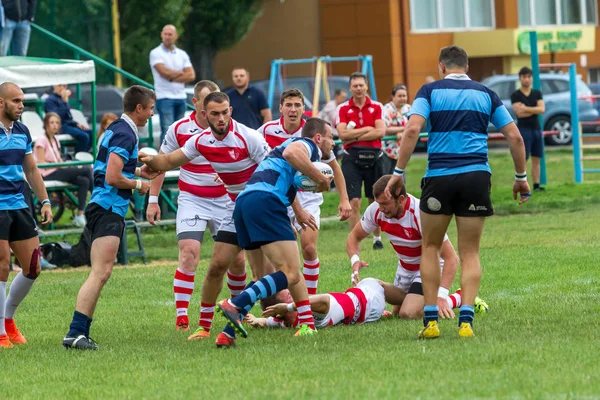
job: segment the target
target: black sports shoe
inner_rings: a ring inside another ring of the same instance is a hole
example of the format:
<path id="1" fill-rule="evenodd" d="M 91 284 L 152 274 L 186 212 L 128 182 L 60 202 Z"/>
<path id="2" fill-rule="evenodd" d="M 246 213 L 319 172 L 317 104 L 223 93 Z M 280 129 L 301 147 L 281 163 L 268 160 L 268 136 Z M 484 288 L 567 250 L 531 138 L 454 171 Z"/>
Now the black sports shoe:
<path id="1" fill-rule="evenodd" d="M 544 192 L 546 189 L 544 187 L 538 186 L 539 187 L 534 187 L 534 192 Z"/>
<path id="2" fill-rule="evenodd" d="M 98 345 L 90 338 L 82 334 L 77 336 L 65 336 L 63 340 L 63 346 L 67 349 L 74 348 L 72 349 L 87 350 L 98 350 Z"/>
<path id="3" fill-rule="evenodd" d="M 373 242 L 373 249 L 376 250 L 382 250 L 384 248 L 382 242 L 379 240 L 377 240 Z"/>

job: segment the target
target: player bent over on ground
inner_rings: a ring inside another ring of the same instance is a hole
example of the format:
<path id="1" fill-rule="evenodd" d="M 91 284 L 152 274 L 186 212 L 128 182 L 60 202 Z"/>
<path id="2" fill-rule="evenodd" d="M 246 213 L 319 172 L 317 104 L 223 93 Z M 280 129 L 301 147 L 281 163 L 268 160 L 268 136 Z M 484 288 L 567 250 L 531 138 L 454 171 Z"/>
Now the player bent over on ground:
<path id="1" fill-rule="evenodd" d="M 312 315 L 305 281 L 300 271 L 300 260 L 295 236 L 287 214 L 287 209 L 297 196 L 293 178 L 298 170 L 317 184 L 317 191 L 328 190 L 331 178 L 322 174 L 312 163 L 321 160 L 323 154 L 328 154 L 334 146 L 331 128 L 325 121 L 318 118 L 310 118 L 302 129 L 302 138 L 292 138 L 272 150 L 252 176 L 245 189 L 238 198 L 234 212 L 234 218 L 240 246 L 246 250 L 249 257 L 261 249 L 276 271 L 263 277 L 234 299 L 221 301 L 216 307 L 229 321 L 232 328 L 246 338 L 248 333 L 242 325 L 243 318 L 257 301 L 288 288 L 295 302 L 300 329 L 295 336 L 309 335 L 316 332 Z M 230 337 L 232 333 L 222 332 Z"/>
<path id="2" fill-rule="evenodd" d="M 207 159 L 201 155 L 181 167 L 178 184 L 180 191 L 176 221 L 176 227 L 179 252 L 178 267 L 175 272 L 173 286 L 176 308 L 176 329 L 189 331 L 188 306 L 194 289 L 195 273 L 199 262 L 201 246 L 206 228 L 215 236 L 221 224 L 230 199 L 225 188 Z M 204 100 L 208 94 L 219 91 L 218 87 L 213 81 L 203 80 L 195 84 L 193 101 L 196 110 L 189 116 L 177 121 L 168 129 L 159 154 L 168 154 L 179 149 L 193 136 L 206 130 L 209 126 L 202 112 Z M 246 277 L 244 255 L 241 251 L 234 259 L 228 271 L 228 285 L 232 297 L 240 293 L 246 286 Z M 164 180 L 164 174 L 151 181 L 150 196 L 146 214 L 149 222 L 154 225 L 160 220 L 160 208 L 158 204 L 158 196 Z M 209 331 L 205 330 L 207 322 L 211 322 L 214 311 L 214 306 L 207 307 L 201 303 L 201 311 L 197 330 L 187 339 L 194 340 L 209 336 Z"/>
<path id="3" fill-rule="evenodd" d="M 10 82 L 6 82 L 0 85 L 0 150 L 1 154 L 0 173 L 2 177 L 0 184 L 0 348 L 11 348 L 15 344 L 25 344 L 26 340 L 17 327 L 14 321 L 14 316 L 16 309 L 31 289 L 35 281 L 41 272 L 39 242 L 37 227 L 23 196 L 23 187 L 29 182 L 35 194 L 42 203 L 41 215 L 43 225 L 52 222 L 52 212 L 45 186 L 32 154 L 32 139 L 28 128 L 19 121 L 24 108 L 24 95 L 20 87 Z M 19 260 L 22 270 L 12 281 L 7 299 L 6 290 L 11 261 L 11 249 Z"/>
<path id="4" fill-rule="evenodd" d="M 359 324 L 378 321 L 382 317 L 385 310 L 386 303 L 395 304 L 400 304 L 405 295 L 400 289 L 391 284 L 372 278 L 364 278 L 355 287 L 347 289 L 344 293 L 334 292 L 308 296 L 316 328 L 323 328 L 340 324 L 346 325 Z M 246 315 L 246 319 L 251 326 L 258 327 L 296 327 L 298 323 L 298 318 L 289 318 L 295 314 L 296 309 L 294 303 L 281 303 L 268 307 L 263 313 L 263 318 L 258 318 L 251 314 Z"/>
<path id="5" fill-rule="evenodd" d="M 134 178 L 138 176 L 147 179 L 153 179 L 157 174 L 146 167 L 136 168 L 138 160 L 138 128 L 143 127 L 152 116 L 156 97 L 152 90 L 139 86 L 132 86 L 125 93 L 123 100 L 124 114 L 109 126 L 102 138 L 94 166 L 94 178 L 95 186 L 85 213 L 88 228 L 91 233 L 91 273 L 79 291 L 75 310 L 69 331 L 62 342 L 67 349 L 71 348 L 89 350 L 97 350 L 98 346 L 89 336 L 92 319 L 101 290 L 111 276 L 121 239 L 125 229 L 125 218 L 133 189 L 138 190 L 141 195 L 145 195 L 149 190 L 150 182 Z"/>
<path id="6" fill-rule="evenodd" d="M 288 215 L 295 228 L 299 233 L 303 259 L 303 272 L 309 295 L 317 293 L 320 268 L 320 262 L 317 250 L 317 243 L 320 226 L 320 207 L 323 202 L 323 194 L 299 190 L 296 196 L 297 201 L 288 210 Z M 302 118 L 305 108 L 303 95 L 301 91 L 292 87 L 283 92 L 280 99 L 280 105 L 281 119 L 270 121 L 259 128 L 258 132 L 264 134 L 265 139 L 271 148 L 275 148 L 287 140 L 294 137 L 301 137 L 301 132 L 306 122 Z M 345 178 L 332 150 L 329 154 L 323 154 L 323 162 L 327 164 L 333 169 L 334 179 L 340 199 L 338 212 L 344 222 L 349 216 L 352 210 L 348 197 Z M 299 213 L 308 214 L 305 218 L 309 217 L 313 219 L 318 229 L 305 229 L 300 222 L 303 218 L 297 217 Z M 299 208 L 295 207 L 297 203 Z"/>
<path id="7" fill-rule="evenodd" d="M 374 184 L 373 189 L 375 200 L 365 211 L 359 223 L 354 227 L 347 240 L 347 253 L 351 260 L 352 270 L 352 283 L 360 281 L 359 274 L 360 270 L 369 265 L 364 261 L 360 260 L 360 242 L 378 227 L 386 234 L 398 258 L 398 265 L 394 285 L 402 290 L 406 295 L 400 308 L 394 307 L 393 313 L 401 318 L 414 319 L 423 317 L 423 310 L 424 301 L 420 274 L 422 235 L 421 230 L 421 219 L 418 199 L 408 193 L 401 182 L 390 199 L 385 193 L 385 189 L 392 175 L 384 175 Z M 458 257 L 446 234 L 440 253 L 442 270 L 441 275 L 441 284 L 438 291 L 437 304 L 439 308 L 439 315 L 443 318 L 454 318 L 453 308 L 460 307 L 461 303 L 460 291 L 449 297 L 449 290 L 455 277 L 458 266 Z M 483 310 L 488 306 L 478 298 L 478 302 Z"/>

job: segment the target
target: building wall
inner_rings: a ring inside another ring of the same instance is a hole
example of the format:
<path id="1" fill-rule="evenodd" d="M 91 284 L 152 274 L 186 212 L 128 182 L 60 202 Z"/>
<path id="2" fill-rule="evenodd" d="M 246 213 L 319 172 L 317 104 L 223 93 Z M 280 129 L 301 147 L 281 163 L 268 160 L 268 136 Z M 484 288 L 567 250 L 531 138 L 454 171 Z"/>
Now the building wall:
<path id="1" fill-rule="evenodd" d="M 320 55 L 321 41 L 319 10 L 319 0 L 288 0 L 283 3 L 279 0 L 266 0 L 262 12 L 245 38 L 229 50 L 218 53 L 215 62 L 215 70 L 216 78 L 222 80 L 225 86 L 231 86 L 231 71 L 234 66 L 244 66 L 250 71 L 251 79 L 256 80 L 269 79 L 270 64 L 273 59 L 281 58 L 286 59 L 309 58 Z M 309 64 L 304 65 L 288 66 L 284 72 L 289 76 L 303 76 L 314 75 L 313 65 Z"/>

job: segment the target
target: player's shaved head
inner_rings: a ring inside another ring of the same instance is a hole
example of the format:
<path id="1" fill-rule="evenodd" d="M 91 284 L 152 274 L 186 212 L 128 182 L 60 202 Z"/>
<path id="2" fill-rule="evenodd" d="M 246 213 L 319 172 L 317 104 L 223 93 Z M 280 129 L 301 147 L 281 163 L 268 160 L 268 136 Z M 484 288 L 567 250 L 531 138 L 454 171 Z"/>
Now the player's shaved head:
<path id="1" fill-rule="evenodd" d="M 17 85 L 11 82 L 5 82 L 1 84 L 0 85 L 0 97 L 4 98 L 5 99 L 9 97 L 11 97 L 20 92 L 22 93 L 22 92 L 21 88 Z"/>

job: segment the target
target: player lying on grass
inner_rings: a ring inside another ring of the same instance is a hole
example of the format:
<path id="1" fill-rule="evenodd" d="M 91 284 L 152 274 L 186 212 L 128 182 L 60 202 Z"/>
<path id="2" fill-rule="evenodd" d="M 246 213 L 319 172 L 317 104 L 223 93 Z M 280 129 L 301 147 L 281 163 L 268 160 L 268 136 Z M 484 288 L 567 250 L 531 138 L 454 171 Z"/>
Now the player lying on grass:
<path id="1" fill-rule="evenodd" d="M 400 289 L 389 283 L 383 282 L 373 278 L 366 278 L 358 283 L 355 287 L 347 289 L 344 293 L 334 292 L 323 294 L 313 295 L 309 297 L 310 304 L 316 328 L 338 325 L 360 324 L 368 322 L 376 322 L 381 318 L 385 310 L 386 302 L 392 304 L 401 304 L 405 294 Z M 251 314 L 247 315 L 246 319 L 252 327 L 297 327 L 298 319 L 289 316 L 297 311 L 293 302 L 288 303 L 281 303 L 267 307 L 263 314 L 263 318 L 259 318 Z"/>
<path id="2" fill-rule="evenodd" d="M 423 317 L 424 298 L 421 283 L 420 265 L 421 261 L 421 242 L 422 238 L 419 203 L 419 199 L 407 193 L 403 183 L 399 183 L 398 191 L 393 191 L 392 198 L 388 198 L 384 191 L 392 175 L 385 175 L 374 184 L 373 189 L 375 200 L 365 211 L 359 223 L 355 225 L 347 240 L 347 252 L 351 262 L 352 270 L 351 283 L 355 284 L 360 280 L 358 272 L 369 264 L 359 258 L 360 242 L 379 227 L 387 235 L 398 258 L 398 267 L 394 283 L 406 296 L 400 308 L 395 308 L 394 312 L 402 318 L 415 319 Z M 441 318 L 455 318 L 453 308 L 460 307 L 461 303 L 460 291 L 449 297 L 449 290 L 455 277 L 458 265 L 458 257 L 446 234 L 442 247 L 440 256 L 441 274 L 441 284 L 439 288 L 437 304 Z M 482 313 L 488 309 L 487 304 L 478 298 L 476 308 Z"/>

